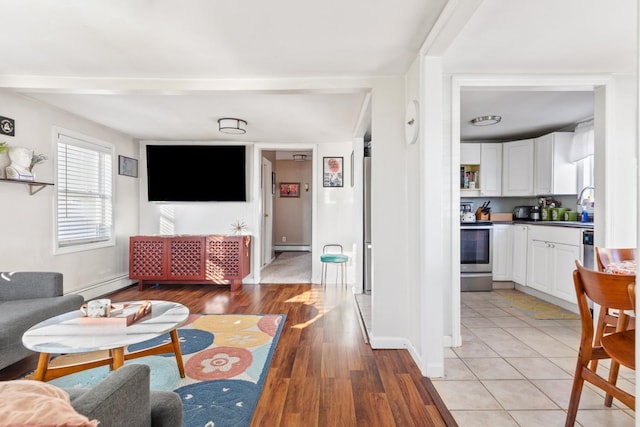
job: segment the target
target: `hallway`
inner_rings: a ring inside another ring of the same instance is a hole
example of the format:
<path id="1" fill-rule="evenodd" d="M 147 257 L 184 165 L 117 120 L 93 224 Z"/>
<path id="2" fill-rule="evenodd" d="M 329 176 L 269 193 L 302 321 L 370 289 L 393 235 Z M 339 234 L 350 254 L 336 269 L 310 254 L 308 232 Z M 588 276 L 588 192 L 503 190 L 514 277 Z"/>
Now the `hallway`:
<path id="1" fill-rule="evenodd" d="M 305 251 L 289 251 L 285 252 L 276 253 L 276 258 L 267 266 L 262 269 L 260 284 L 310 284 L 312 271 L 312 253 Z"/>

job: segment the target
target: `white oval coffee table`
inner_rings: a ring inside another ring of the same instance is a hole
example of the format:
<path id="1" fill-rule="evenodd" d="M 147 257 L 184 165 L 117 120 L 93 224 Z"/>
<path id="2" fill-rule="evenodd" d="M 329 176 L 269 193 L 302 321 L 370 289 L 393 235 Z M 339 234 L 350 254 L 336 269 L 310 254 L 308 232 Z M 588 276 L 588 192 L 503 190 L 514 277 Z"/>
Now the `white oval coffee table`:
<path id="1" fill-rule="evenodd" d="M 79 309 L 53 317 L 37 324 L 24 333 L 22 340 L 25 347 L 40 353 L 34 379 L 42 381 L 46 381 L 66 375 L 99 366 L 108 365 L 114 370 L 120 368 L 126 360 L 157 354 L 174 353 L 181 378 L 185 376 L 177 329 L 186 322 L 189 314 L 188 308 L 176 302 L 152 300 L 151 314 L 129 326 L 114 326 L 107 323 L 88 322 Z M 109 350 L 109 356 L 104 358 L 71 365 L 50 367 L 49 362 L 52 354 L 88 353 L 102 350 Z M 127 346 L 155 338 L 166 333 L 170 334 L 171 342 L 134 352 L 124 353 Z M 131 301 L 116 304 L 140 305 L 145 301 Z"/>

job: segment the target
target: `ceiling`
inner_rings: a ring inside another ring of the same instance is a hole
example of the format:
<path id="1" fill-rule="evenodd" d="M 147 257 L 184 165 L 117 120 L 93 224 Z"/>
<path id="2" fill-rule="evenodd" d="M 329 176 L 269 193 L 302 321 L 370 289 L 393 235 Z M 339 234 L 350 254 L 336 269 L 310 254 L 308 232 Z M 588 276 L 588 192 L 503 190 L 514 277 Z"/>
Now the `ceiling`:
<path id="1" fill-rule="evenodd" d="M 577 123 L 584 121 L 593 117 L 594 105 L 593 91 L 534 91 L 512 90 L 494 90 L 462 90 L 460 97 L 461 110 L 460 125 L 460 141 L 501 141 L 523 139 L 537 137 L 553 131 L 573 131 Z M 471 123 L 472 118 L 497 114 L 502 120 L 495 125 L 485 126 L 476 126 Z"/>
<path id="2" fill-rule="evenodd" d="M 88 0 L 0 0 L 3 17 L 3 59 L 0 63 L 0 85 L 143 140 L 235 140 L 292 144 L 341 142 L 362 134 L 361 117 L 368 94 L 367 78 L 404 76 L 448 0 L 404 0 L 399 8 L 396 2 L 361 0 L 326 0 L 314 3 L 285 0 L 260 1 L 256 0 L 190 0 L 178 3 L 168 0 Z M 539 0 L 530 6 L 499 0 L 476 0 L 452 5 L 473 4 L 473 16 L 452 40 L 444 58 L 444 72 L 505 73 L 526 69 L 534 73 L 557 73 L 636 72 L 636 0 L 605 2 L 598 0 Z M 461 97 L 461 139 L 508 139 L 574 123 L 592 115 L 591 92 L 515 92 L 487 90 L 464 92 Z M 217 118 L 238 117 L 248 122 L 246 135 L 237 136 L 218 133 Z M 482 129 L 465 125 L 474 115 L 502 114 L 502 123 Z"/>
<path id="3" fill-rule="evenodd" d="M 404 0 L 401 8 L 393 2 L 363 0 L 308 2 L 293 0 L 190 0 L 178 3 L 170 0 L 89 0 L 41 0 L 19 1 L 2 0 L 3 34 L 10 35 L 11 43 L 6 43 L 0 67 L 0 76 L 30 76 L 19 92 L 140 139 L 167 140 L 235 140 L 282 143 L 317 143 L 350 141 L 356 132 L 368 89 L 348 81 L 374 77 L 403 75 L 414 59 L 429 30 L 439 15 L 446 0 Z M 218 132 L 217 119 L 234 116 L 248 122 L 246 135 L 232 136 Z"/>

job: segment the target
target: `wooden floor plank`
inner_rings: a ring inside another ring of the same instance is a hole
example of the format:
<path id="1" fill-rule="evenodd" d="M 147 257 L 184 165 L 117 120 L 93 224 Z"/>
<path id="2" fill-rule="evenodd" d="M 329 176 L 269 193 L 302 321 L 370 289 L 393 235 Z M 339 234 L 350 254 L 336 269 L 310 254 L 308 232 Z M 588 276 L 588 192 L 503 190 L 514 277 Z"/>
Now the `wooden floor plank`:
<path id="1" fill-rule="evenodd" d="M 341 426 L 345 427 L 357 425 L 356 420 L 355 408 L 353 398 L 352 384 L 350 379 L 334 378 L 321 378 L 321 387 L 319 421 L 319 425 L 324 426 Z"/>
<path id="2" fill-rule="evenodd" d="M 404 400 L 404 396 L 398 380 L 398 375 L 395 371 L 395 367 L 393 361 L 393 357 L 390 357 L 389 351 L 385 350 L 384 355 L 375 358 L 376 360 L 386 395 L 397 425 L 402 426 L 408 426 L 413 425 L 412 418 L 411 409 L 416 402 L 408 402 Z"/>

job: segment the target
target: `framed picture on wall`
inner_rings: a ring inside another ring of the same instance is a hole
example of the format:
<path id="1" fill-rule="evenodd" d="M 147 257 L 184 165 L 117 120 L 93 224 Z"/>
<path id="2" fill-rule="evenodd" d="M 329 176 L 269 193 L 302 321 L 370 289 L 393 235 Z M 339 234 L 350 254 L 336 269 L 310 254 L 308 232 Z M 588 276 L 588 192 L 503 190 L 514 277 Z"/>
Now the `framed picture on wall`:
<path id="1" fill-rule="evenodd" d="M 343 187 L 343 157 L 323 157 L 323 187 Z"/>
<path id="2" fill-rule="evenodd" d="M 280 197 L 300 197 L 300 183 L 280 183 Z"/>
<path id="3" fill-rule="evenodd" d="M 118 157 L 119 161 L 119 165 L 118 172 L 121 175 L 133 177 L 138 177 L 138 161 L 135 159 L 120 155 Z"/>

